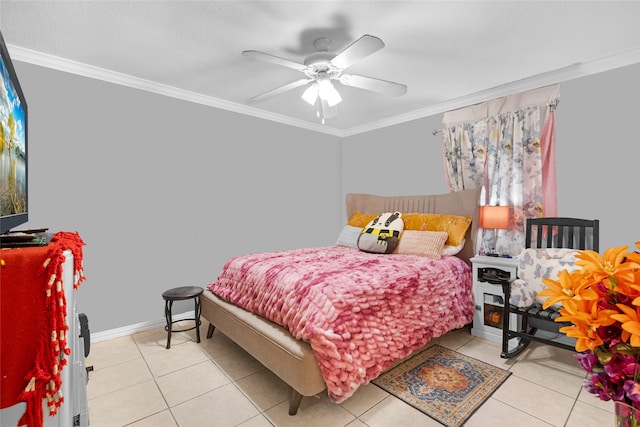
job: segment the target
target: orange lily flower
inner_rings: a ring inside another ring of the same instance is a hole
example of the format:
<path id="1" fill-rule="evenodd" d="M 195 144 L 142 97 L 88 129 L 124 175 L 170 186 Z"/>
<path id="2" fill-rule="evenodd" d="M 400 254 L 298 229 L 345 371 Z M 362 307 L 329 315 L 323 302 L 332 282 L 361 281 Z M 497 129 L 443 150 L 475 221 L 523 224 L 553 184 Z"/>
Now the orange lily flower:
<path id="1" fill-rule="evenodd" d="M 633 275 L 632 271 L 635 267 L 631 263 L 625 262 L 626 258 L 628 246 L 619 246 L 621 247 L 607 249 L 602 257 L 598 252 L 590 250 L 584 250 L 579 252 L 576 256 L 577 260 L 576 265 L 582 267 L 585 274 L 590 274 L 595 283 L 602 282 L 611 290 L 621 281 L 626 281 L 633 280 Z M 613 277 L 613 283 L 610 282 Z"/>
<path id="2" fill-rule="evenodd" d="M 603 341 L 597 333 L 586 323 L 578 322 L 573 325 L 560 328 L 559 331 L 565 334 L 566 336 L 576 338 L 575 348 L 577 352 L 583 352 L 588 349 L 593 350 L 597 347 L 603 344 Z"/>
<path id="3" fill-rule="evenodd" d="M 555 280 L 547 278 L 541 279 L 547 288 L 539 292 L 537 296 L 546 296 L 548 297 L 543 304 L 543 308 L 545 309 L 556 303 L 568 300 L 580 300 L 584 299 L 591 300 L 596 300 L 598 296 L 597 292 L 587 287 L 591 284 L 583 279 L 582 275 L 569 273 L 566 269 L 560 272 L 558 276 L 560 280 Z"/>
<path id="4" fill-rule="evenodd" d="M 593 350 L 604 343 L 596 331 L 601 326 L 609 326 L 615 323 L 614 314 L 619 313 L 615 310 L 605 309 L 599 309 L 596 300 L 565 300 L 563 303 L 564 308 L 559 310 L 561 316 L 555 319 L 556 322 L 571 322 L 573 326 L 566 326 L 559 329 L 568 336 L 576 338 L 576 351 L 580 352 L 589 349 Z"/>
<path id="5" fill-rule="evenodd" d="M 629 252 L 627 255 L 627 260 L 640 264 L 640 251 L 637 251 L 635 252 Z M 636 245 L 638 249 L 639 250 L 640 250 L 640 241 L 639 241 L 635 243 L 637 244 Z"/>
<path id="6" fill-rule="evenodd" d="M 622 325 L 623 332 L 621 337 L 623 341 L 628 342 L 634 347 L 640 347 L 640 319 L 638 315 L 637 309 L 632 308 L 624 304 L 615 304 L 624 314 L 615 314 L 610 317 L 620 322 Z"/>

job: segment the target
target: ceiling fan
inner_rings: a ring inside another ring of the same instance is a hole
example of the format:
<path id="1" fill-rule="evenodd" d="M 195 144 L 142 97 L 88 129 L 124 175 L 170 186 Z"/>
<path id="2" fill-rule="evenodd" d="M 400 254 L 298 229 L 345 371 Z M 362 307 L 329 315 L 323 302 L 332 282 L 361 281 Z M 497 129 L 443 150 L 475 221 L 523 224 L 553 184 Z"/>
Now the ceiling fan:
<path id="1" fill-rule="evenodd" d="M 379 38 L 366 34 L 338 53 L 328 52 L 332 41 L 324 36 L 313 41 L 317 51 L 306 57 L 303 64 L 256 50 L 248 50 L 241 52 L 245 56 L 272 63 L 297 70 L 305 74 L 305 77 L 250 98 L 255 101 L 264 100 L 302 86 L 309 85 L 302 95 L 303 99 L 311 105 L 317 107 L 317 114 L 324 125 L 325 119 L 336 117 L 337 113 L 337 104 L 343 100 L 331 81 L 337 81 L 346 86 L 350 86 L 393 96 L 400 96 L 406 93 L 407 85 L 365 76 L 342 73 L 347 68 L 385 46 Z"/>

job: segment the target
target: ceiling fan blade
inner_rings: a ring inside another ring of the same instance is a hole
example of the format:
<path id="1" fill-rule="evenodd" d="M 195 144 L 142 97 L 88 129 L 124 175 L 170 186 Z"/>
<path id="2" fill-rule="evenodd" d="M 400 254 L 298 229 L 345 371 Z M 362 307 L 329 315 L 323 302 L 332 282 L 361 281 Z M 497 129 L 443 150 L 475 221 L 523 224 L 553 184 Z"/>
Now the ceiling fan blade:
<path id="1" fill-rule="evenodd" d="M 242 52 L 242 55 L 267 62 L 273 63 L 279 65 L 297 70 L 303 72 L 307 67 L 303 64 L 299 63 L 283 58 L 279 57 L 259 51 L 253 50 L 247 50 Z"/>
<path id="2" fill-rule="evenodd" d="M 388 95 L 397 96 L 401 96 L 408 90 L 406 85 L 389 81 L 368 77 L 358 75 L 342 74 L 339 79 L 342 84 L 363 89 L 377 92 Z"/>
<path id="3" fill-rule="evenodd" d="M 308 83 L 313 81 L 313 79 L 300 79 L 282 86 L 276 88 L 264 93 L 251 98 L 254 101 L 259 101 L 264 100 L 277 95 L 304 85 Z"/>
<path id="4" fill-rule="evenodd" d="M 345 69 L 362 59 L 379 50 L 386 45 L 377 37 L 366 34 L 344 49 L 339 53 L 330 61 L 332 65 L 340 69 Z"/>

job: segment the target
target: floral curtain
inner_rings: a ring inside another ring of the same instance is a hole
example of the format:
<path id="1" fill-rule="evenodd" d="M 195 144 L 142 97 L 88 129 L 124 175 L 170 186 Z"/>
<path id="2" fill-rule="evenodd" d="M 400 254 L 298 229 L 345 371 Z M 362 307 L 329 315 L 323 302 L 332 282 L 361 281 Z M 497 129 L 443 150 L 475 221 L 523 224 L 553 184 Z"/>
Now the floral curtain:
<path id="1" fill-rule="evenodd" d="M 481 205 L 507 205 L 511 207 L 509 230 L 481 230 L 479 251 L 490 249 L 502 254 L 517 255 L 524 246 L 524 226 L 526 217 L 557 216 L 554 149 L 555 139 L 555 110 L 559 96 L 559 85 L 554 85 L 472 106 L 446 113 L 443 122 L 442 142 L 447 183 L 451 191 L 459 191 L 480 186 L 484 187 Z"/>

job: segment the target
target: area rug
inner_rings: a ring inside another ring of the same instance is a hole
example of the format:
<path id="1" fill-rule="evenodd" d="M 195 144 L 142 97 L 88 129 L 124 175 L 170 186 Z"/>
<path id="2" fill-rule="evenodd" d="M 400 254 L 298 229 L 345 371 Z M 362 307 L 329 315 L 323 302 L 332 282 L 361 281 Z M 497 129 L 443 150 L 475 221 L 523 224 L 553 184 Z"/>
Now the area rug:
<path id="1" fill-rule="evenodd" d="M 374 384 L 448 427 L 459 427 L 490 397 L 509 376 L 510 372 L 437 345 L 433 345 L 373 380 Z"/>

